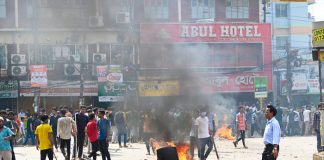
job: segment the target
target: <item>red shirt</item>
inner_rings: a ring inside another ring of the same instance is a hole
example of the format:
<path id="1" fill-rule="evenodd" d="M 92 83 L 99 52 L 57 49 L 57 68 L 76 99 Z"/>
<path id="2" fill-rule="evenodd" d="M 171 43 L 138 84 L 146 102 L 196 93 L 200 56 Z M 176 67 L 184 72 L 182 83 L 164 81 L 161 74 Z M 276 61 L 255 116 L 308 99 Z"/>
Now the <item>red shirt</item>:
<path id="1" fill-rule="evenodd" d="M 96 142 L 94 141 L 98 140 L 98 132 L 97 125 L 95 120 L 92 120 L 87 123 L 87 128 L 86 132 L 91 143 L 92 142 Z"/>

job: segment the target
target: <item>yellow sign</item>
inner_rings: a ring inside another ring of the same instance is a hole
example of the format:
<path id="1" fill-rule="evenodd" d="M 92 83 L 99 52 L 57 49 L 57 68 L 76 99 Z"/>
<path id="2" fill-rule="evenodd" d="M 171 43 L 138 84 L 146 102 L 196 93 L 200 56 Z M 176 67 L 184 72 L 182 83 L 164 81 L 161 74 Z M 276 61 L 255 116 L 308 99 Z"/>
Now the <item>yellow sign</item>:
<path id="1" fill-rule="evenodd" d="M 140 81 L 139 86 L 139 95 L 143 97 L 158 96 L 178 96 L 180 93 L 179 81 L 174 80 L 170 81 L 157 80 L 154 80 L 150 81 Z"/>
<path id="2" fill-rule="evenodd" d="M 318 29 L 314 29 L 312 33 L 312 42 L 314 43 L 315 42 L 319 42 L 324 40 L 324 28 L 320 28 Z"/>
<path id="3" fill-rule="evenodd" d="M 319 53 L 319 57 L 318 57 L 320 61 L 324 61 L 324 51 L 320 51 Z"/>

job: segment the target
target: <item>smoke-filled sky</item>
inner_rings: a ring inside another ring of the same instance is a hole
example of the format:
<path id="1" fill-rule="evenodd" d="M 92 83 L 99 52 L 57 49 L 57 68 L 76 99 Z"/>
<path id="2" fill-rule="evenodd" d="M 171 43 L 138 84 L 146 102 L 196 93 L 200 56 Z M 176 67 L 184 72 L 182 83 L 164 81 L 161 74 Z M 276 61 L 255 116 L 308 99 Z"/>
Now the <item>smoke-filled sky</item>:
<path id="1" fill-rule="evenodd" d="M 324 5 L 324 0 L 316 0 L 316 3 L 311 5 L 310 4 L 309 11 L 310 12 L 313 17 L 314 15 L 315 21 L 324 21 L 324 15 L 323 11 Z"/>

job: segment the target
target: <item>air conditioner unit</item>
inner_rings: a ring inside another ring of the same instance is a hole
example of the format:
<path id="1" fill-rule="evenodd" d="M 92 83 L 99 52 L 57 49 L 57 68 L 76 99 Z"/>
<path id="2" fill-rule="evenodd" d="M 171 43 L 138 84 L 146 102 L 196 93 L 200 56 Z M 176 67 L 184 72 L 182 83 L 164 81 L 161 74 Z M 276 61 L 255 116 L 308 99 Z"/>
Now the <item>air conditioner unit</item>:
<path id="1" fill-rule="evenodd" d="M 88 26 L 91 27 L 103 27 L 104 25 L 103 20 L 103 16 L 91 16 L 89 17 Z"/>
<path id="2" fill-rule="evenodd" d="M 75 63 L 76 62 L 80 62 L 80 55 L 70 55 L 69 60 L 71 61 L 69 62 Z"/>
<path id="3" fill-rule="evenodd" d="M 27 71 L 26 66 L 12 66 L 11 69 L 11 75 L 14 76 L 23 76 L 27 75 Z"/>
<path id="4" fill-rule="evenodd" d="M 64 64 L 64 74 L 67 76 L 80 75 L 80 70 L 81 66 L 80 68 L 81 65 L 77 63 L 74 63 L 70 64 Z"/>
<path id="5" fill-rule="evenodd" d="M 27 63 L 26 56 L 27 55 L 19 54 L 11 54 L 11 64 L 26 64 Z"/>
<path id="6" fill-rule="evenodd" d="M 104 53 L 93 53 L 93 57 L 92 62 L 95 64 L 103 64 L 107 63 L 106 56 L 106 54 Z"/>
<path id="7" fill-rule="evenodd" d="M 118 14 L 117 12 L 116 19 L 116 23 L 130 23 L 130 13 L 128 12 L 119 12 Z"/>

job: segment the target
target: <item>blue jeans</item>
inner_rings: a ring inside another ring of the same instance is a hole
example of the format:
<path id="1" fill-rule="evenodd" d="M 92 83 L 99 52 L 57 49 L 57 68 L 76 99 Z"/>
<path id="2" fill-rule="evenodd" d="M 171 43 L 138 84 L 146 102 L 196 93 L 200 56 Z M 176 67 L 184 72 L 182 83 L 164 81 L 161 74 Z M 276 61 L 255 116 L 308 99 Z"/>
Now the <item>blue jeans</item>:
<path id="1" fill-rule="evenodd" d="M 213 146 L 213 143 L 210 137 L 206 137 L 208 138 L 199 138 L 198 141 L 198 147 L 199 145 L 198 152 L 198 157 L 203 160 L 203 159 L 207 159 L 208 156 L 212 150 Z M 205 154 L 205 148 L 207 144 L 208 148 Z"/>
<path id="2" fill-rule="evenodd" d="M 32 145 L 35 145 L 35 136 L 33 132 L 29 131 L 27 131 L 25 138 L 24 145 L 27 145 L 29 137 L 30 139 L 31 137 L 31 141 Z"/>
<path id="3" fill-rule="evenodd" d="M 124 138 L 124 146 L 126 146 L 127 138 L 127 136 L 126 127 L 122 126 L 117 126 L 118 132 L 118 142 L 120 146 L 121 144 L 121 137 L 123 134 Z"/>

